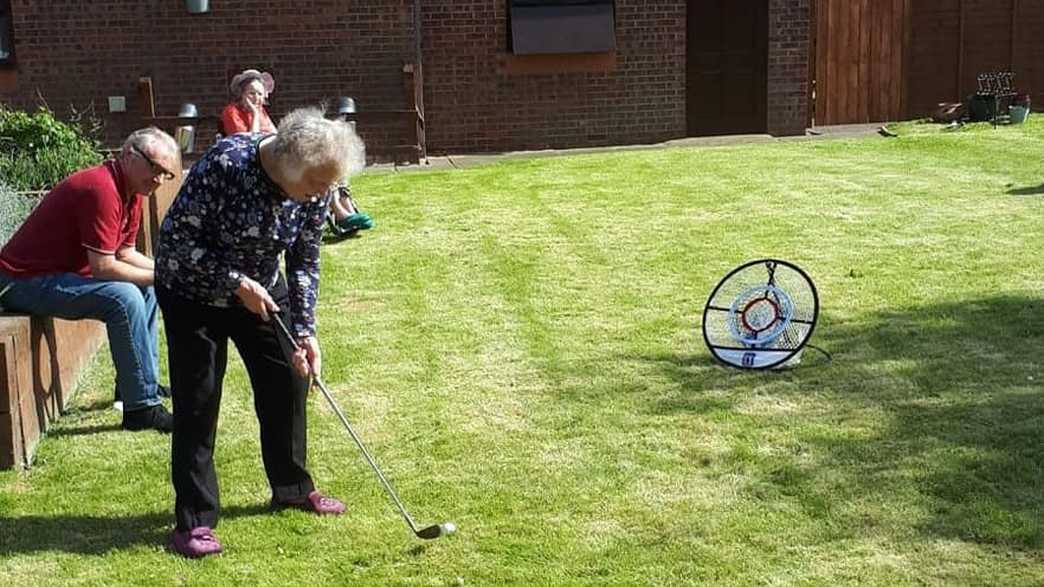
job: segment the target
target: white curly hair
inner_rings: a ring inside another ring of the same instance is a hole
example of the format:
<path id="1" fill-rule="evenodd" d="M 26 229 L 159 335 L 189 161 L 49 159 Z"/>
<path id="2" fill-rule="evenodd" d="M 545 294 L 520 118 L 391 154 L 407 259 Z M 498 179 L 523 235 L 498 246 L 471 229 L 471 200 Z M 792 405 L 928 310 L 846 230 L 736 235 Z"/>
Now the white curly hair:
<path id="1" fill-rule="evenodd" d="M 339 171 L 339 177 L 346 179 L 361 170 L 365 165 L 365 145 L 355 132 L 352 125 L 343 121 L 325 119 L 322 109 L 311 107 L 293 110 L 280 120 L 272 145 L 272 152 L 282 168 L 298 179 L 308 169 L 334 164 Z"/>

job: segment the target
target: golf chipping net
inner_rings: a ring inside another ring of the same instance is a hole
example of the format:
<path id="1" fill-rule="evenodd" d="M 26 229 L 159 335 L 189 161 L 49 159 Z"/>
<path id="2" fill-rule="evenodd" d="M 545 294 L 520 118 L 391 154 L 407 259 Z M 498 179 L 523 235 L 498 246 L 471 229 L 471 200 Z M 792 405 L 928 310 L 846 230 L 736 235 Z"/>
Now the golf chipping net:
<path id="1" fill-rule="evenodd" d="M 702 329 L 705 342 L 716 359 L 730 366 L 745 369 L 766 369 L 795 365 L 800 359 L 800 354 L 812 335 L 819 312 L 818 294 L 809 276 L 796 265 L 778 259 L 761 259 L 746 263 L 730 272 L 714 289 L 704 309 Z"/>

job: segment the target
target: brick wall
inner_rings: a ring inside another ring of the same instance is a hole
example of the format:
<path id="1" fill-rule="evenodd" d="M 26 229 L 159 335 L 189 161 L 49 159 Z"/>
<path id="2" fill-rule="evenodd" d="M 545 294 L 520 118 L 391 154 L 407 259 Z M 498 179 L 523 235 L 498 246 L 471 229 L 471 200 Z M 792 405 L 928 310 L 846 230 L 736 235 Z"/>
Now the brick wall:
<path id="1" fill-rule="evenodd" d="M 440 151 L 487 151 L 505 149 L 530 149 L 654 142 L 685 135 L 685 0 L 618 0 L 616 9 L 617 51 L 605 61 L 585 61 L 575 58 L 545 60 L 508 54 L 507 1 L 459 0 L 426 10 L 424 48 L 430 142 Z"/>
<path id="2" fill-rule="evenodd" d="M 138 76 L 151 76 L 154 83 L 157 115 L 175 115 L 182 102 L 194 102 L 203 114 L 218 114 L 228 100 L 228 83 L 233 75 L 250 66 L 273 72 L 277 85 L 272 97 L 272 114 L 344 95 L 355 96 L 360 107 L 402 107 L 401 64 L 412 55 L 412 0 L 372 0 L 349 2 L 342 0 L 213 0 L 209 14 L 189 15 L 182 0 L 12 0 L 18 68 L 17 88 L 0 99 L 25 106 L 35 105 L 38 91 L 60 115 L 72 104 L 80 109 L 91 104 L 107 119 L 106 140 L 116 142 L 141 124 L 142 113 L 135 98 Z M 128 113 L 107 114 L 107 95 L 127 96 Z"/>
<path id="3" fill-rule="evenodd" d="M 18 73 L 0 77 L 0 100 L 24 107 L 34 105 L 38 91 L 60 115 L 91 104 L 106 121 L 106 140 L 113 144 L 142 123 L 136 97 L 138 77 L 153 77 L 158 115 L 175 115 L 182 102 L 194 102 L 203 114 L 217 114 L 227 101 L 227 81 L 242 68 L 256 67 L 272 72 L 277 82 L 271 109 L 275 117 L 290 108 L 344 95 L 355 96 L 361 109 L 404 107 L 401 64 L 414 59 L 413 0 L 212 0 L 209 14 L 188 15 L 181 0 L 12 0 Z M 615 54 L 553 58 L 520 57 L 509 54 L 507 0 L 422 0 L 423 50 L 428 148 L 431 153 L 577 147 L 660 141 L 685 135 L 685 34 L 686 0 L 616 0 L 617 48 Z M 809 0 L 765 0 L 770 2 L 768 130 L 781 134 L 802 132 L 807 112 Z M 359 127 L 369 144 L 401 142 L 396 129 Z M 127 96 L 128 113 L 108 114 L 106 96 Z"/>
<path id="4" fill-rule="evenodd" d="M 803 134 L 809 119 L 810 36 L 812 28 L 812 0 L 769 0 L 768 85 L 767 127 L 770 133 L 777 135 Z"/>

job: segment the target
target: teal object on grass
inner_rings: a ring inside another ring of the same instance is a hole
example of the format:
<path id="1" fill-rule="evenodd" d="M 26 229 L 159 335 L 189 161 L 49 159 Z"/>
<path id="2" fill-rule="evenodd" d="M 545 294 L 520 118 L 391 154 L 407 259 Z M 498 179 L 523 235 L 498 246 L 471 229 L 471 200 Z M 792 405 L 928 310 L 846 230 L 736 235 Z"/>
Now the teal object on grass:
<path id="1" fill-rule="evenodd" d="M 1013 124 L 1023 124 L 1028 118 L 1030 110 L 1029 106 L 1014 105 L 1009 108 L 1010 118 L 1010 122 Z"/>
<path id="2" fill-rule="evenodd" d="M 358 212 L 348 216 L 337 223 L 342 230 L 349 231 L 365 230 L 373 228 L 375 224 L 371 217 L 367 213 Z"/>
<path id="3" fill-rule="evenodd" d="M 371 217 L 366 213 L 356 212 L 338 221 L 335 220 L 332 214 L 328 215 L 327 220 L 331 232 L 338 237 L 349 237 L 362 230 L 372 229 L 375 225 Z"/>

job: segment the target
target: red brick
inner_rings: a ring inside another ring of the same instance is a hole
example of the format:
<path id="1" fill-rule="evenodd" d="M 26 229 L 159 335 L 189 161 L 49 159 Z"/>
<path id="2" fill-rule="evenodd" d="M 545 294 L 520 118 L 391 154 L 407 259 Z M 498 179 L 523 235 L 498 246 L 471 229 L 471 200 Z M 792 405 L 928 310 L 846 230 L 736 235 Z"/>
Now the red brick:
<path id="1" fill-rule="evenodd" d="M 142 123 L 135 87 L 140 75 L 154 78 L 157 113 L 172 116 L 183 102 L 194 102 L 203 113 L 217 114 L 227 101 L 227 81 L 241 69 L 253 66 L 273 72 L 277 82 L 271 109 L 275 116 L 291 108 L 347 95 L 355 97 L 360 109 L 403 108 L 401 64 L 414 59 L 413 0 L 300 0 L 223 0 L 212 2 L 210 14 L 188 15 L 182 2 L 83 2 L 68 0 L 12 0 L 18 68 L 16 83 L 0 83 L 0 100 L 22 106 L 33 106 L 38 91 L 59 114 L 92 104 L 106 122 L 105 140 L 113 144 Z M 428 148 L 431 153 L 577 147 L 660 141 L 685 136 L 686 0 L 616 0 L 617 48 L 612 63 L 594 62 L 589 69 L 576 65 L 540 72 L 509 67 L 507 0 L 422 0 L 422 39 Z M 778 134 L 803 133 L 807 117 L 810 0 L 769 0 L 768 130 Z M 359 129 L 371 147 L 403 143 L 408 124 Z M 129 113 L 107 114 L 107 95 L 126 95 Z"/>

